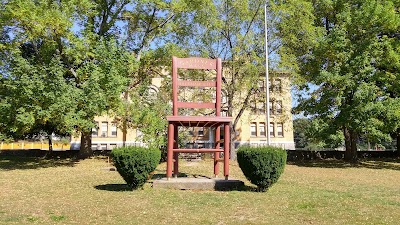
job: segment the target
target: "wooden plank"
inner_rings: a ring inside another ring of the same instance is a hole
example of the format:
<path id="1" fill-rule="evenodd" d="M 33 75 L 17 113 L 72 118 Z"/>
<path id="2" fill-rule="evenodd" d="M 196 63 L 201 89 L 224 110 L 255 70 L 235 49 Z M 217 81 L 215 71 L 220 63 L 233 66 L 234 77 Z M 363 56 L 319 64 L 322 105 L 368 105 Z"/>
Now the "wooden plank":
<path id="1" fill-rule="evenodd" d="M 178 68 L 189 69 L 210 69 L 215 70 L 217 66 L 217 60 L 215 59 L 210 59 L 202 58 L 193 57 L 189 58 L 176 58 L 176 65 Z"/>
<path id="2" fill-rule="evenodd" d="M 197 81 L 183 80 L 179 80 L 178 82 L 178 86 L 191 87 L 216 87 L 217 85 L 218 84 L 214 81 Z"/>
<path id="3" fill-rule="evenodd" d="M 173 82 L 172 87 L 173 85 L 173 115 L 176 116 L 178 115 L 178 109 L 177 105 L 178 99 L 178 75 L 177 62 L 178 58 L 177 57 L 173 57 L 172 64 L 172 73 L 173 77 L 172 78 Z"/>
<path id="4" fill-rule="evenodd" d="M 208 149 L 205 148 L 201 149 L 173 149 L 173 152 L 190 153 L 207 153 L 217 152 L 221 152 L 225 151 L 222 149 Z"/>
<path id="5" fill-rule="evenodd" d="M 167 120 L 172 122 L 176 122 L 180 121 L 185 122 L 199 121 L 206 122 L 215 122 L 228 123 L 232 121 L 232 117 L 225 117 L 207 116 L 167 116 Z"/>
<path id="6" fill-rule="evenodd" d="M 217 121 L 199 121 L 195 120 L 187 121 L 182 121 L 168 120 L 169 123 L 172 123 L 178 126 L 187 127 L 204 127 L 208 128 L 213 127 L 217 127 L 226 123 L 230 123 L 230 121 L 219 122 Z"/>
<path id="7" fill-rule="evenodd" d="M 177 107 L 180 108 L 206 108 L 215 109 L 215 103 L 207 103 L 191 102 L 177 102 Z"/>

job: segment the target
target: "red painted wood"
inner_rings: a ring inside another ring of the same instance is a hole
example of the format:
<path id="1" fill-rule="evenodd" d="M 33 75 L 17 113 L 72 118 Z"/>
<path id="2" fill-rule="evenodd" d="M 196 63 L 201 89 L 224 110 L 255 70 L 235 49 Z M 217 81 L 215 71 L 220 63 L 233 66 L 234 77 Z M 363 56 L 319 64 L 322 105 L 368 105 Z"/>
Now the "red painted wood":
<path id="1" fill-rule="evenodd" d="M 188 153 L 207 153 L 220 152 L 224 152 L 224 150 L 220 149 L 207 149 L 204 148 L 200 149 L 173 149 L 173 152 Z"/>
<path id="2" fill-rule="evenodd" d="M 219 170 L 219 153 L 224 151 L 224 174 L 227 179 L 229 172 L 229 145 L 231 117 L 221 117 L 222 69 L 222 63 L 221 59 L 187 58 L 181 58 L 173 57 L 172 62 L 172 82 L 173 116 L 168 116 L 168 135 L 167 158 L 167 176 L 169 179 L 172 175 L 172 165 L 174 168 L 174 174 L 178 175 L 178 157 L 180 152 L 191 153 L 198 153 L 205 152 L 214 153 L 214 174 L 218 176 Z M 215 148 L 211 149 L 178 149 L 178 126 L 195 127 L 216 127 Z M 178 102 L 178 89 L 180 86 L 187 87 L 215 87 L 216 95 L 216 103 L 184 102 Z M 192 81 L 178 80 L 178 68 L 188 69 L 216 70 L 216 81 Z M 178 108 L 205 108 L 216 109 L 215 116 L 178 116 Z M 225 129 L 225 137 L 227 137 L 224 144 L 224 149 L 220 149 L 220 126 L 223 125 Z"/>
<path id="3" fill-rule="evenodd" d="M 214 173 L 215 177 L 217 177 L 219 173 L 219 162 L 220 154 L 219 152 L 215 152 L 214 155 Z M 215 149 L 220 149 L 220 126 L 219 126 L 215 128 L 215 139 L 214 137 L 215 143 Z"/>
<path id="4" fill-rule="evenodd" d="M 173 172 L 175 177 L 177 177 L 179 173 L 179 168 L 178 170 L 179 164 L 179 152 L 175 152 L 173 153 L 174 163 L 174 168 Z M 174 147 L 172 148 L 176 149 L 178 148 L 178 144 L 179 142 L 178 137 L 179 139 L 178 132 L 178 126 L 174 126 Z"/>
<path id="5" fill-rule="evenodd" d="M 216 68 L 216 61 L 215 59 L 211 59 L 201 58 L 191 57 L 193 58 L 179 58 L 179 60 L 177 62 L 177 66 L 178 68 L 187 69 L 208 69 L 215 70 Z"/>
<path id="6" fill-rule="evenodd" d="M 225 124 L 224 127 L 224 173 L 225 179 L 228 179 L 229 173 L 229 163 L 230 151 L 229 153 L 230 145 L 230 128 L 229 124 Z"/>
<path id="7" fill-rule="evenodd" d="M 193 87 L 215 87 L 217 86 L 217 82 L 215 81 L 193 81 L 179 80 L 178 82 L 178 86 Z"/>
<path id="8" fill-rule="evenodd" d="M 232 119 L 231 117 L 194 117 L 192 116 L 188 118 L 182 118 L 183 116 L 171 116 L 166 119 L 171 123 L 173 123 L 179 126 L 190 127 L 206 127 L 208 128 L 213 127 L 217 127 L 225 124 L 226 123 L 230 123 Z"/>
<path id="9" fill-rule="evenodd" d="M 174 124 L 170 123 L 168 125 L 168 134 L 167 151 L 167 178 L 173 177 L 172 176 L 172 166 L 174 142 Z"/>
<path id="10" fill-rule="evenodd" d="M 172 95 L 173 97 L 173 115 L 176 116 L 178 115 L 178 108 L 177 104 L 178 100 L 178 85 L 176 81 L 178 80 L 178 72 L 177 74 L 178 69 L 177 65 L 178 63 L 178 59 L 177 57 L 173 57 L 172 62 L 172 69 L 173 91 Z"/>
<path id="11" fill-rule="evenodd" d="M 167 116 L 167 120 L 172 122 L 176 122 L 183 121 L 181 122 L 190 121 L 199 121 L 203 122 L 205 121 L 218 122 L 222 122 L 229 123 L 232 121 L 232 117 L 225 117 L 207 116 Z"/>
<path id="12" fill-rule="evenodd" d="M 216 107 L 215 103 L 207 103 L 191 102 L 177 102 L 177 107 L 180 108 L 206 108 L 215 109 Z"/>
<path id="13" fill-rule="evenodd" d="M 217 76 L 216 80 L 217 84 L 216 91 L 216 116 L 220 116 L 221 108 L 221 91 L 222 73 L 222 62 L 220 58 L 218 58 L 217 61 L 217 69 L 216 67 L 217 72 Z"/>

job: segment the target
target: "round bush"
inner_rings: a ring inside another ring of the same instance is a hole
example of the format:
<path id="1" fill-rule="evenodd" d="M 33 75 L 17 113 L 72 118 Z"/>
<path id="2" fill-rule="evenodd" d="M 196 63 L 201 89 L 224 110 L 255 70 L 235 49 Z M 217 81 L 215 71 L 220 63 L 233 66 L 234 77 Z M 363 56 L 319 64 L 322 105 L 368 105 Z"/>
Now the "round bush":
<path id="1" fill-rule="evenodd" d="M 117 148 L 113 149 L 111 153 L 114 164 L 117 170 L 126 182 L 132 189 L 136 189 L 142 187 L 148 179 L 150 173 L 153 172 L 159 163 L 160 162 L 161 154 L 160 150 L 155 148 L 149 148 L 129 146 L 130 147 L 125 147 Z"/>
<path id="2" fill-rule="evenodd" d="M 287 155 L 286 151 L 279 148 L 269 146 L 263 147 L 259 147 L 241 146 L 237 153 L 237 159 L 240 167 L 247 179 L 258 187 L 259 191 L 265 191 L 278 180 L 284 169 L 286 163 Z"/>

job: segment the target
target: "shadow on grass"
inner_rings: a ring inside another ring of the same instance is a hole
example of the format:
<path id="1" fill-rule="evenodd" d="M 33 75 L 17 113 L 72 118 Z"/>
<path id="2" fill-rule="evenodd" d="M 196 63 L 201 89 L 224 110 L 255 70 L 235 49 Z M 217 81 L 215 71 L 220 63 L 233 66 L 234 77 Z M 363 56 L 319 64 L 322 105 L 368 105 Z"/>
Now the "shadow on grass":
<path id="1" fill-rule="evenodd" d="M 73 167 L 79 160 L 71 158 L 52 158 L 34 157 L 12 156 L 0 156 L 0 170 L 15 170 L 36 169 L 41 168 L 60 167 L 62 166 Z"/>
<path id="2" fill-rule="evenodd" d="M 102 185 L 98 185 L 94 187 L 98 190 L 113 191 L 117 192 L 132 191 L 132 187 L 131 189 L 127 184 L 106 184 Z"/>
<path id="3" fill-rule="evenodd" d="M 362 160 L 357 161 L 359 162 L 354 163 L 350 163 L 343 160 L 335 160 L 331 159 L 327 160 L 313 160 L 307 161 L 289 162 L 288 164 L 294 165 L 302 167 L 308 167 L 331 168 L 360 168 L 377 169 L 381 169 L 400 170 L 400 159 L 392 158 L 384 158 L 384 159 Z"/>

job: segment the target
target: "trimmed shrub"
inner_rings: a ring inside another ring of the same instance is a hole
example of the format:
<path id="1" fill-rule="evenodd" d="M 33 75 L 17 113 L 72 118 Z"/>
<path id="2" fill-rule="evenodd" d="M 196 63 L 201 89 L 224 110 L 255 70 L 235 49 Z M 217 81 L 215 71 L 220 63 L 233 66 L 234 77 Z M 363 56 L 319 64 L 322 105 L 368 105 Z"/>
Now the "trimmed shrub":
<path id="1" fill-rule="evenodd" d="M 153 172 L 159 163 L 160 162 L 161 154 L 160 150 L 155 148 L 148 148 L 140 147 L 131 146 L 127 147 L 116 148 L 112 150 L 111 155 L 115 166 L 117 170 L 126 182 L 132 189 L 136 189 L 142 187 L 148 179 L 150 173 Z"/>
<path id="2" fill-rule="evenodd" d="M 259 191 L 265 191 L 276 182 L 282 173 L 284 169 L 286 163 L 287 155 L 286 151 L 280 148 L 268 146 L 263 147 L 259 147 L 241 146 L 238 150 L 237 155 L 237 159 L 240 167 L 242 171 L 246 177 L 249 181 L 257 186 Z"/>

